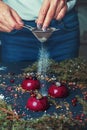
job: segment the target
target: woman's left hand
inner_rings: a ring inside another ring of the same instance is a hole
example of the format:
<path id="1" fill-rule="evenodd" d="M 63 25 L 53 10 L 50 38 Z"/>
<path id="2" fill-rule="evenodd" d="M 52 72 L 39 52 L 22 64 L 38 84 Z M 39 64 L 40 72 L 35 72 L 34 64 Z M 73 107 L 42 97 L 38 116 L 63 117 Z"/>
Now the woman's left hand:
<path id="1" fill-rule="evenodd" d="M 44 32 L 49 25 L 52 19 L 61 20 L 65 15 L 67 11 L 67 4 L 66 0 L 43 0 L 43 3 L 39 12 L 39 15 L 37 21 L 36 19 L 37 26 L 40 26 L 38 27 L 42 26 L 42 30 L 43 28 Z"/>

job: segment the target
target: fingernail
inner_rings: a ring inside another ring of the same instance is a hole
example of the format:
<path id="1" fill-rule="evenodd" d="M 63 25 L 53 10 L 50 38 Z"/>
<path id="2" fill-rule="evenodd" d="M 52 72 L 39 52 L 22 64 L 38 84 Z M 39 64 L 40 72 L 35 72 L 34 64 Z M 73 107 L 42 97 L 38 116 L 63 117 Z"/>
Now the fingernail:
<path id="1" fill-rule="evenodd" d="M 45 31 L 46 33 L 47 28 L 45 25 L 42 29 L 44 33 Z"/>
<path id="2" fill-rule="evenodd" d="M 19 21 L 19 24 L 22 25 L 24 24 L 23 21 Z"/>
<path id="3" fill-rule="evenodd" d="M 42 25 L 41 24 L 37 24 L 37 28 L 40 29 L 41 29 Z"/>

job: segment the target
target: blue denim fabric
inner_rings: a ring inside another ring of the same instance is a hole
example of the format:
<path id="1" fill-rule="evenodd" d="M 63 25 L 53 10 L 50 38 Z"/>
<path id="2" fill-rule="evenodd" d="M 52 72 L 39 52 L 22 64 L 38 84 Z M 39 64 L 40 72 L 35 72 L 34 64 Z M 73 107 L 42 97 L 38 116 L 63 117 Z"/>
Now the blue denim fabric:
<path id="1" fill-rule="evenodd" d="M 49 54 L 49 58 L 51 58 L 57 61 L 61 61 L 67 59 L 73 58 L 78 56 L 79 46 L 79 24 L 77 14 L 77 13 L 74 9 L 70 11 L 66 14 L 66 15 L 61 21 L 53 20 L 52 21 L 50 25 L 52 27 L 59 28 L 61 29 L 53 33 L 51 37 L 49 38 L 47 42 L 43 43 L 47 50 Z M 2 61 L 34 61 L 38 60 L 39 53 L 40 47 L 41 49 L 41 44 L 32 33 L 32 32 L 24 28 L 21 30 L 14 30 L 10 33 L 1 33 L 2 51 Z M 35 21 L 24 21 L 24 23 L 33 27 L 36 27 Z"/>

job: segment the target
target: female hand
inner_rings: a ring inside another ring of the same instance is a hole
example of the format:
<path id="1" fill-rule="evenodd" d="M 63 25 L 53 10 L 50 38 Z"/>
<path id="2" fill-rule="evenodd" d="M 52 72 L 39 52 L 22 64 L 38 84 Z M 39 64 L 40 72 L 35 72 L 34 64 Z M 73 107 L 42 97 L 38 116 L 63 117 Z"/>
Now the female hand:
<path id="1" fill-rule="evenodd" d="M 14 29 L 20 29 L 23 25 L 22 21 L 18 14 L 15 12 L 17 11 L 15 11 L 10 7 L 6 4 L 4 2 L 0 1 L 0 31 L 5 32 L 10 32 Z"/>
<path id="2" fill-rule="evenodd" d="M 52 19 L 61 20 L 63 18 L 67 11 L 67 5 L 66 0 L 44 0 L 41 8 L 39 14 L 38 18 L 36 22 L 37 23 L 37 27 L 38 27 L 42 26 L 42 30 L 43 28 L 44 32 L 49 25 Z"/>

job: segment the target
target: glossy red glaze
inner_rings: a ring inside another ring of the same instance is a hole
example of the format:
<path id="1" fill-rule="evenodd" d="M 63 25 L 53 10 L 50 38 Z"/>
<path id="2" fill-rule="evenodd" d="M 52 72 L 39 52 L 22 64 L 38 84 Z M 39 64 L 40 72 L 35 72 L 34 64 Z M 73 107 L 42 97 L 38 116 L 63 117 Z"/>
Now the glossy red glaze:
<path id="1" fill-rule="evenodd" d="M 21 85 L 23 89 L 30 91 L 31 90 L 39 89 L 40 88 L 40 84 L 39 80 L 30 78 L 27 78 L 23 80 Z"/>
<path id="2" fill-rule="evenodd" d="M 56 86 L 54 83 L 53 86 L 52 84 L 48 90 L 48 94 L 52 97 L 57 98 L 61 98 L 69 96 L 68 95 L 68 88 L 67 87 L 63 85 L 59 86 Z"/>
<path id="3" fill-rule="evenodd" d="M 43 111 L 47 109 L 49 105 L 48 104 L 48 98 L 45 96 L 40 99 L 35 98 L 37 97 L 30 97 L 27 102 L 26 106 L 29 110 L 36 111 Z"/>

